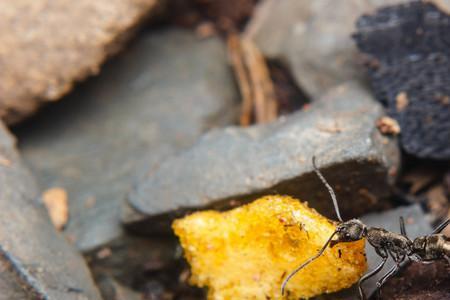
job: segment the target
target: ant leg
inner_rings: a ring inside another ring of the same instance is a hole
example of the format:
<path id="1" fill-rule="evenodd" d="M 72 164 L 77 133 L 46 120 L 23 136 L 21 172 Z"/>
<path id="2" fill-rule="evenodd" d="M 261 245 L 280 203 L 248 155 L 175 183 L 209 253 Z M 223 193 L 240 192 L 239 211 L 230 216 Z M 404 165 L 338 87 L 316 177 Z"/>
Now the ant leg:
<path id="1" fill-rule="evenodd" d="M 388 258 L 387 254 L 382 257 L 382 261 L 375 269 L 361 277 L 358 283 L 358 286 L 360 297 L 361 300 L 365 300 L 367 299 L 362 288 L 362 283 L 379 272 L 382 269 Z"/>
<path id="2" fill-rule="evenodd" d="M 398 269 L 397 265 L 395 265 L 376 283 L 376 288 L 375 292 L 376 296 L 376 299 L 381 299 L 381 289 L 385 282 L 392 276 L 396 273 L 397 273 Z"/>
<path id="3" fill-rule="evenodd" d="M 450 257 L 445 255 L 446 256 L 444 256 L 450 266 Z"/>
<path id="4" fill-rule="evenodd" d="M 405 260 L 406 256 L 403 256 L 386 274 L 381 277 L 377 283 L 376 282 L 377 287 L 375 291 L 377 299 L 380 299 L 381 297 L 381 290 L 382 286 L 386 283 L 388 279 L 397 274 L 400 269 L 401 263 Z"/>
<path id="5" fill-rule="evenodd" d="M 439 225 L 432 233 L 432 234 L 436 234 L 441 233 L 441 231 L 447 227 L 450 223 L 450 218 L 448 219 Z"/>

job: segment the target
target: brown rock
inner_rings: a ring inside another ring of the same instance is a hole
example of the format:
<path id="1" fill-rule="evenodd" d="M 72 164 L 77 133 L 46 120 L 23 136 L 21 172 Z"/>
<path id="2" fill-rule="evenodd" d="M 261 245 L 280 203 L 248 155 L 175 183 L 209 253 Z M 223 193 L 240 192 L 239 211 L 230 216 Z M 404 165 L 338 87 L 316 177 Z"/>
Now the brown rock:
<path id="1" fill-rule="evenodd" d="M 35 0 L 18 0 L 16 1 L 1 1 L 0 9 L 0 118 L 9 124 L 16 123 L 37 109 L 42 103 L 58 99 L 70 90 L 75 83 L 99 72 L 99 68 L 106 58 L 118 51 L 143 19 L 156 9 L 159 0 L 105 0 L 99 1 L 81 0 L 77 1 L 63 0 L 57 1 Z"/>
<path id="2" fill-rule="evenodd" d="M 450 299 L 450 276 L 449 278 L 450 266 L 444 261 L 440 261 L 429 264 L 414 263 L 398 276 L 389 280 L 382 290 L 382 299 L 411 300 L 420 299 L 418 300 L 446 299 Z"/>

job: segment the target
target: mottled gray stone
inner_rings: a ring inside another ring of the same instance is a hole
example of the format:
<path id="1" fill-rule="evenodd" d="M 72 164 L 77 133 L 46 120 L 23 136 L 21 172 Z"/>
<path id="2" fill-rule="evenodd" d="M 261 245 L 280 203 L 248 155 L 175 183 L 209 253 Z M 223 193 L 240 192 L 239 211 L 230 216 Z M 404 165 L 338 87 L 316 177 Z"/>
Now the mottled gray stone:
<path id="1" fill-rule="evenodd" d="M 70 209 L 70 220 L 65 231 L 81 250 L 88 251 L 120 236 L 122 231 L 119 219 L 120 204 L 132 182 L 156 166 L 163 159 L 190 145 L 207 129 L 234 121 L 236 95 L 234 83 L 227 62 L 225 47 L 218 38 L 198 40 L 193 33 L 175 29 L 146 33 L 116 60 L 106 65 L 100 76 L 83 85 L 67 98 L 44 111 L 39 118 L 18 132 L 24 157 L 40 180 L 41 188 L 59 186 L 68 190 Z"/>
<path id="2" fill-rule="evenodd" d="M 376 227 L 384 228 L 390 231 L 400 233 L 399 219 L 401 215 L 405 218 L 407 235 L 412 239 L 418 236 L 429 234 L 432 230 L 423 211 L 419 205 L 411 205 L 413 206 L 402 207 L 384 212 L 380 213 L 373 213 L 363 216 L 361 219 L 366 225 Z M 316 299 L 345 300 L 349 300 L 358 299 L 359 295 L 357 285 L 354 285 L 352 288 L 336 293 L 319 297 Z M 389 259 L 383 270 L 363 284 L 364 291 L 368 297 L 376 290 L 376 282 L 395 264 Z M 368 271 L 373 270 L 381 261 L 380 257 L 375 252 L 371 246 L 366 241 L 366 252 L 368 263 Z"/>
<path id="3" fill-rule="evenodd" d="M 396 141 L 381 135 L 374 124 L 382 113 L 382 109 L 372 98 L 369 93 L 353 81 L 335 89 L 311 106 L 308 110 L 295 113 L 272 124 L 243 128 L 233 127 L 209 132 L 192 148 L 177 156 L 166 160 L 157 167 L 148 171 L 146 177 L 128 194 L 128 203 L 124 206 L 122 215 L 124 222 L 128 224 L 148 219 L 155 221 L 167 213 L 209 207 L 228 207 L 241 201 L 248 201 L 262 195 L 272 193 L 292 195 L 308 202 L 321 213 L 334 217 L 328 192 L 312 171 L 311 158 L 315 155 L 325 176 L 336 189 L 344 216 L 356 216 L 387 203 L 383 200 L 389 193 L 388 172 L 394 170 L 398 163 L 398 149 Z M 150 222 L 149 226 L 141 227 L 141 230 L 156 230 L 157 222 Z"/>
<path id="4" fill-rule="evenodd" d="M 30 173 L 24 166 L 15 148 L 15 140 L 0 123 L 0 267 L 0 300 L 23 299 L 33 300 L 37 299 L 56 300 L 66 299 L 71 300 L 101 300 L 100 296 L 94 284 L 89 271 L 82 258 L 54 228 L 43 205 L 37 201 L 38 189 L 36 184 Z"/>
<path id="5" fill-rule="evenodd" d="M 266 56 L 283 61 L 289 66 L 298 84 L 307 93 L 315 99 L 335 85 L 348 80 L 363 79 L 365 72 L 358 56 L 358 52 L 350 35 L 356 31 L 355 22 L 359 16 L 365 13 L 369 13 L 382 6 L 407 2 L 407 0 L 347 0 L 343 1 L 327 0 L 266 0 L 261 3 L 246 30 L 246 34 L 252 38 Z M 437 0 L 436 2 L 446 9 L 450 9 L 450 0 Z"/>

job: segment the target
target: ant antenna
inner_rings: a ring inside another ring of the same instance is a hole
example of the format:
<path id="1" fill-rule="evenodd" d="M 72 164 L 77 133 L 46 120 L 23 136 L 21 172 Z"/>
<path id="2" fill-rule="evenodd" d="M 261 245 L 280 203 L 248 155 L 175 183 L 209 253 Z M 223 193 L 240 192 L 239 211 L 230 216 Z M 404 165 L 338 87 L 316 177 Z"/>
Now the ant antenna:
<path id="1" fill-rule="evenodd" d="M 281 289 L 281 293 L 283 297 L 285 290 L 285 288 L 290 279 L 301 270 L 320 256 L 321 256 L 331 241 L 334 236 L 337 232 L 336 230 L 328 239 L 324 246 L 321 249 L 316 255 L 310 258 L 305 262 L 299 266 L 286 277 L 282 284 Z"/>
<path id="2" fill-rule="evenodd" d="M 327 188 L 332 199 L 337 217 L 338 217 L 339 221 L 343 222 L 343 220 L 340 214 L 336 196 L 334 191 L 330 185 L 326 180 L 316 165 L 315 158 L 315 156 L 313 156 L 312 159 L 312 163 L 314 170 L 322 182 L 326 187 Z"/>
<path id="3" fill-rule="evenodd" d="M 450 218 L 448 219 L 439 225 L 433 232 L 433 234 L 439 233 L 447 227 L 450 223 Z"/>

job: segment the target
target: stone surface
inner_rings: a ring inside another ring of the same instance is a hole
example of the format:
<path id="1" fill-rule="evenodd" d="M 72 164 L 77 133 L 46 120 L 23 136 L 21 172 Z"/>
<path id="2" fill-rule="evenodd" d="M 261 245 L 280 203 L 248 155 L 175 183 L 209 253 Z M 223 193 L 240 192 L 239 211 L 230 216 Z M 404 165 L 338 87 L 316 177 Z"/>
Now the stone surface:
<path id="1" fill-rule="evenodd" d="M 358 30 L 354 37 L 359 49 L 368 57 L 367 67 L 373 89 L 377 99 L 384 104 L 389 115 L 397 121 L 401 128 L 400 139 L 403 149 L 410 154 L 423 158 L 446 160 L 450 159 L 450 42 L 449 34 L 450 28 L 450 15 L 443 12 L 431 3 L 416 1 L 407 4 L 392 6 L 381 9 L 372 15 L 365 15 L 358 19 L 357 24 Z M 386 48 L 387 43 L 390 47 Z"/>
<path id="2" fill-rule="evenodd" d="M 37 199 L 38 191 L 37 186 L 29 171 L 25 168 L 15 148 L 14 138 L 8 133 L 4 126 L 0 125 L 0 251 L 0 300 L 23 299 L 44 299 L 53 300 L 68 299 L 79 300 L 84 299 L 97 300 L 101 299 L 86 265 L 80 256 L 61 235 L 56 232 L 43 205 L 33 199 Z"/>
<path id="3" fill-rule="evenodd" d="M 82 251 L 90 250 L 118 237 L 122 231 L 119 220 L 120 203 L 134 180 L 158 165 L 162 159 L 175 153 L 180 149 L 189 146 L 207 129 L 235 121 L 236 90 L 226 59 L 225 47 L 219 39 L 198 40 L 193 33 L 175 30 L 164 30 L 143 35 L 131 48 L 118 59 L 106 65 L 101 75 L 82 86 L 66 99 L 42 112 L 41 116 L 18 131 L 21 149 L 32 170 L 38 175 L 42 189 L 53 187 L 63 187 L 68 193 L 70 218 L 65 231 Z"/>
<path id="4" fill-rule="evenodd" d="M 209 132 L 192 148 L 177 156 L 166 160 L 146 173 L 146 177 L 138 183 L 129 194 L 122 213 L 123 221 L 128 224 L 149 219 L 149 226 L 139 226 L 141 230 L 158 230 L 156 220 L 164 220 L 164 214 L 193 209 L 228 207 L 267 194 L 286 194 L 308 202 L 321 213 L 335 218 L 328 192 L 312 170 L 311 158 L 315 155 L 325 176 L 336 189 L 343 215 L 348 217 L 358 215 L 386 204 L 383 200 L 389 193 L 387 171 L 394 171 L 398 163 L 398 149 L 395 141 L 381 135 L 375 126 L 375 122 L 382 113 L 382 109 L 367 92 L 356 83 L 351 82 L 338 87 L 311 106 L 309 110 L 297 112 L 272 124 L 255 126 L 250 128 L 239 128 L 233 127 Z"/>
<path id="5" fill-rule="evenodd" d="M 361 14 L 372 12 L 381 6 L 407 2 L 407 0 L 349 0 L 337 2 L 333 0 L 282 0 L 267 0 L 262 2 L 246 30 L 246 34 L 254 40 L 266 56 L 283 61 L 290 67 L 300 87 L 313 98 L 317 98 L 333 86 L 348 80 L 363 79 L 365 73 L 358 58 L 358 52 L 350 36 L 355 30 L 355 22 Z M 450 8 L 450 0 L 437 0 L 436 2 L 446 9 Z"/>
<path id="6" fill-rule="evenodd" d="M 159 0 L 103 0 L 99 1 L 81 0 L 74 1 L 68 0 L 51 1 L 41 0 L 18 0 L 14 1 L 1 1 L 0 6 L 0 94 L 0 118 L 9 123 L 15 123 L 34 112 L 43 103 L 59 99 L 64 94 L 68 92 L 76 82 L 97 73 L 105 59 L 119 50 L 139 24 L 156 10 Z"/>

